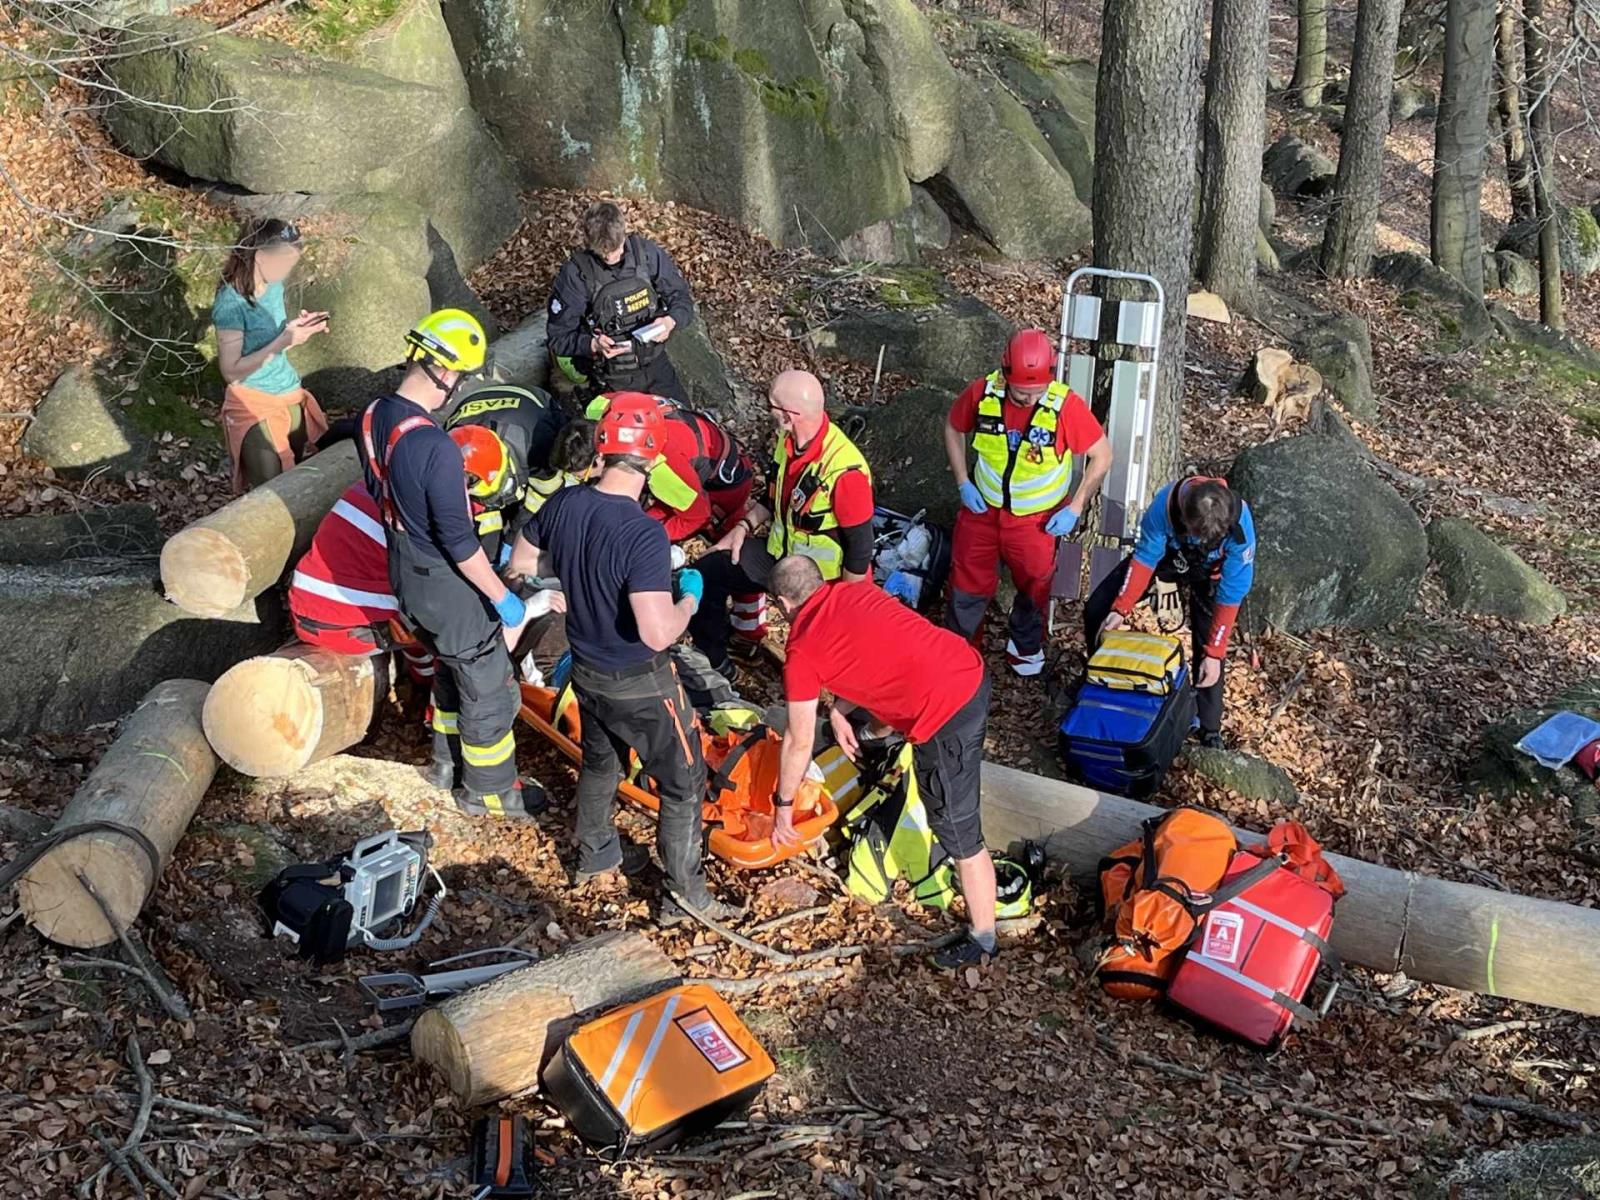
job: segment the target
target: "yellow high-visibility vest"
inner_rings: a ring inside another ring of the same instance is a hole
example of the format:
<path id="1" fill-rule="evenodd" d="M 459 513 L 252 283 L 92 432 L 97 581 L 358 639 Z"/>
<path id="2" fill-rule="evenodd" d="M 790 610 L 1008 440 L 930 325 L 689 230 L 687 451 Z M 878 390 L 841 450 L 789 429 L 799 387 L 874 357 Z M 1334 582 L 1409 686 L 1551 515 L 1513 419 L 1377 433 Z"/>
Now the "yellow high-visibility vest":
<path id="1" fill-rule="evenodd" d="M 788 495 L 774 495 L 774 515 L 767 543 L 768 552 L 776 559 L 792 554 L 806 555 L 816 562 L 825 581 L 839 578 L 843 570 L 843 547 L 834 532 L 840 526 L 833 508 L 833 490 L 841 476 L 851 470 L 859 470 L 871 481 L 870 469 L 863 454 L 837 426 L 829 423 L 819 455 L 803 468 Z M 774 453 L 776 490 L 783 490 L 790 458 L 788 438 L 780 435 Z"/>
<path id="2" fill-rule="evenodd" d="M 978 408 L 973 445 L 977 458 L 972 479 L 988 506 L 1023 516 L 1049 511 L 1059 506 L 1069 493 L 1072 470 L 1072 453 L 1057 454 L 1057 435 L 1063 407 L 1072 393 L 1064 384 L 1054 380 L 1038 402 L 1015 450 L 1011 447 L 1004 416 L 1006 385 L 1001 371 L 989 375 Z"/>

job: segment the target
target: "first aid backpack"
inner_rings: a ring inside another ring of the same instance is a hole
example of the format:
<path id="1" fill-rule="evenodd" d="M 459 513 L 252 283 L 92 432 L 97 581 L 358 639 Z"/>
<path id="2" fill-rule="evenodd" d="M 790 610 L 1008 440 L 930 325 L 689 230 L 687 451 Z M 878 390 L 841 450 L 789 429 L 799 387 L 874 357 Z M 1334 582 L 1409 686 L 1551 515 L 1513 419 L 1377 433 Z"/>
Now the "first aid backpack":
<path id="1" fill-rule="evenodd" d="M 1197 701 L 1184 666 L 1180 666 L 1171 687 L 1165 693 L 1111 688 L 1091 681 L 1083 684 L 1061 724 L 1059 734 L 1060 751 L 1068 778 L 1098 790 L 1138 799 L 1154 795 L 1190 732 L 1197 716 Z"/>
<path id="2" fill-rule="evenodd" d="M 1205 915 L 1188 952 L 1168 986 L 1166 996 L 1171 1005 L 1262 1048 L 1277 1044 L 1295 1020 L 1310 1024 L 1326 1012 L 1338 985 L 1331 985 L 1318 1012 L 1304 1002 L 1320 964 L 1338 965 L 1328 943 L 1336 897 L 1326 888 L 1283 866 L 1262 875 L 1263 864 L 1280 862 L 1242 849 L 1233 857 L 1219 893 L 1228 891 L 1241 880 L 1254 877 L 1249 886 L 1212 907 Z"/>
<path id="3" fill-rule="evenodd" d="M 1180 684 L 1184 665 L 1182 642 L 1173 635 L 1118 629 L 1105 634 L 1088 661 L 1087 682 L 1110 689 L 1164 695 L 1176 690 Z"/>
<path id="4" fill-rule="evenodd" d="M 873 515 L 874 551 L 873 573 L 875 582 L 917 611 L 927 613 L 936 606 L 942 594 L 951 569 L 952 557 L 952 539 L 947 529 L 926 520 L 922 512 L 910 517 L 879 505 Z"/>
<path id="5" fill-rule="evenodd" d="M 774 1062 L 725 1001 L 705 984 L 688 984 L 663 991 L 581 1025 L 565 1039 L 543 1073 L 542 1084 L 582 1139 L 594 1146 L 659 1150 L 714 1126 L 747 1105 L 774 1072 Z"/>

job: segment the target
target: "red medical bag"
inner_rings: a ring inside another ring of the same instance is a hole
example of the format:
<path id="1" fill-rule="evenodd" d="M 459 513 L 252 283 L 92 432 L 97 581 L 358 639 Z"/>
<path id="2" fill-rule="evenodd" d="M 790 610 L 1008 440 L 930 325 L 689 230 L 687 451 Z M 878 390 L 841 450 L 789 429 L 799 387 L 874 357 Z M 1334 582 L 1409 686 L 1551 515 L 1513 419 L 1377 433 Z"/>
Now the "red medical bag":
<path id="1" fill-rule="evenodd" d="M 1208 913 L 1166 992 L 1169 1002 L 1212 1025 L 1259 1046 L 1271 1046 L 1285 1034 L 1295 1019 L 1310 1023 L 1326 1012 L 1337 986 L 1331 987 L 1318 1013 L 1303 1003 L 1320 963 L 1338 964 L 1327 942 L 1332 923 L 1334 898 L 1329 891 L 1282 867 Z M 1234 855 L 1222 886 L 1263 861 L 1247 850 Z"/>

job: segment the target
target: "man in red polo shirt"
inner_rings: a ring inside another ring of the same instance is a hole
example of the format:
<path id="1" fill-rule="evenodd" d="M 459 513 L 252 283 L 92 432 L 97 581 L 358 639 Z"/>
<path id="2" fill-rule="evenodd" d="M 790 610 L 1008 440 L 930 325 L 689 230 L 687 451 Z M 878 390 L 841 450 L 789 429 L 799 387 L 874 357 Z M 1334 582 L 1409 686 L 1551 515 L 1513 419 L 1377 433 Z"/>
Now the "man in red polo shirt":
<path id="1" fill-rule="evenodd" d="M 767 587 L 791 622 L 784 673 L 787 721 L 781 756 L 773 841 L 783 845 L 797 842 L 791 807 L 812 760 L 818 705 L 823 688 L 834 695 L 829 724 L 841 748 L 854 760 L 859 745 L 848 714 L 860 708 L 913 743 L 915 779 L 935 835 L 955 863 L 970 922 L 969 937 L 934 956 L 938 965 L 952 968 L 979 962 L 995 954 L 996 880 L 993 862 L 983 843 L 978 797 L 991 685 L 979 653 L 961 636 L 939 628 L 869 581 L 824 583 L 815 561 L 795 554 L 776 563 Z"/>

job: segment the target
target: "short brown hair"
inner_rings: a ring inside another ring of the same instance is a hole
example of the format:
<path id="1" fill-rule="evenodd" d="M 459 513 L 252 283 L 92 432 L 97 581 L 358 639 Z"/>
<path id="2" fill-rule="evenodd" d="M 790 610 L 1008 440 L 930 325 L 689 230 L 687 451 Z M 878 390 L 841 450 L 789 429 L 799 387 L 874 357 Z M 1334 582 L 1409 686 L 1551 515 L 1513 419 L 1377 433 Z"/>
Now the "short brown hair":
<path id="1" fill-rule="evenodd" d="M 776 563 L 769 578 L 768 591 L 797 607 L 811 597 L 824 583 L 818 564 L 812 559 L 803 555 L 790 555 Z"/>
<path id="2" fill-rule="evenodd" d="M 550 453 L 550 465 L 557 470 L 576 474 L 592 465 L 595 457 L 595 441 L 596 423 L 581 417 L 568 421 L 559 432 Z"/>
<path id="3" fill-rule="evenodd" d="M 598 254 L 609 254 L 622 247 L 627 235 L 627 224 L 623 212 L 617 204 L 609 201 L 601 201 L 590 205 L 581 220 L 585 247 Z"/>
<path id="4" fill-rule="evenodd" d="M 1193 479 L 1181 495 L 1180 512 L 1184 534 L 1208 546 L 1220 542 L 1229 534 L 1234 522 L 1234 508 L 1232 496 L 1225 484 L 1216 479 Z"/>
<path id="5" fill-rule="evenodd" d="M 638 455 L 628 454 L 607 454 L 601 456 L 601 465 L 603 470 L 616 469 L 626 470 L 647 477 L 650 473 L 653 464 L 651 460 Z"/>

